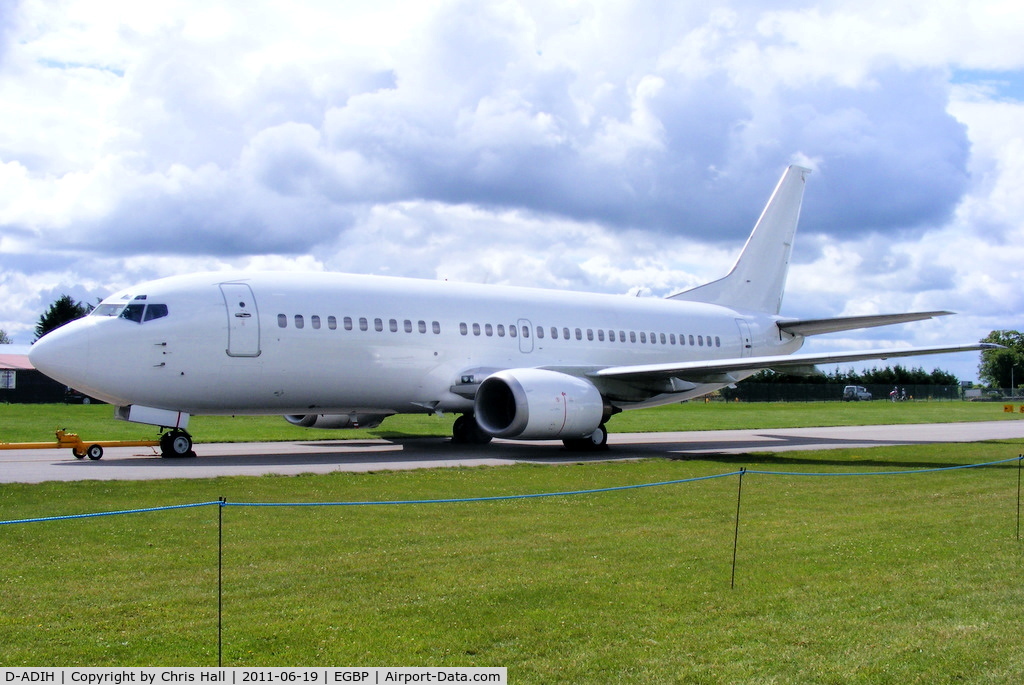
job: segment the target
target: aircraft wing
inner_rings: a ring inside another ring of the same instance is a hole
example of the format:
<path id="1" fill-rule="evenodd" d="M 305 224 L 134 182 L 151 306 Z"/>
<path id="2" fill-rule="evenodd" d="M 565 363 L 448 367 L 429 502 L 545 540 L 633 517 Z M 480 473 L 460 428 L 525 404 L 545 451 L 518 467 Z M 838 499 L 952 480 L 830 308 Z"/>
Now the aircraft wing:
<path id="1" fill-rule="evenodd" d="M 781 331 L 792 334 L 806 336 L 850 330 L 861 329 L 929 319 L 939 316 L 944 316 L 954 314 L 949 311 L 931 311 L 927 312 L 890 314 L 804 320 L 778 321 L 777 326 Z"/>
<path id="2" fill-rule="evenodd" d="M 764 369 L 784 370 L 788 368 L 804 368 L 815 365 L 926 355 L 1001 348 L 1000 345 L 989 343 L 970 343 L 959 345 L 848 352 L 734 358 L 688 362 L 609 367 L 588 372 L 589 377 L 604 379 L 642 382 L 663 381 L 674 379 L 696 383 L 732 383 L 741 379 L 731 375 L 735 373 L 754 372 Z"/>

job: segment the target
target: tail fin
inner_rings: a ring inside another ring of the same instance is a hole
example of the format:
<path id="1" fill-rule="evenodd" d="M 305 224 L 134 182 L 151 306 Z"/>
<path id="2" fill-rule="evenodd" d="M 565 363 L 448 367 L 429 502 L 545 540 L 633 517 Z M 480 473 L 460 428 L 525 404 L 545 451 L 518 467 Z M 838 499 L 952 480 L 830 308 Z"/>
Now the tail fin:
<path id="1" fill-rule="evenodd" d="M 785 171 L 729 274 L 724 278 L 669 296 L 673 299 L 702 302 L 735 308 L 776 314 L 780 311 L 794 236 L 799 218 L 806 176 L 811 170 L 793 165 Z"/>

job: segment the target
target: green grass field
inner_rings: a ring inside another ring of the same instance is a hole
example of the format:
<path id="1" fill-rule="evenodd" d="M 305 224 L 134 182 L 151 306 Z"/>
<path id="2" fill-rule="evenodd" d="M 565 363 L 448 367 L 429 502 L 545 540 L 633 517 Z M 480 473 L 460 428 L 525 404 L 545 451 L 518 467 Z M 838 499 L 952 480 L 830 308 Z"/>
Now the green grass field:
<path id="1" fill-rule="evenodd" d="M 815 426 L 870 425 L 1003 420 L 1024 420 L 1017 404 L 1013 413 L 1005 413 L 1003 404 L 944 401 L 896 403 L 875 401 L 858 403 L 824 402 L 802 403 L 751 403 L 693 402 L 618 414 L 608 422 L 610 432 L 645 432 Z M 419 436 L 450 436 L 454 416 L 390 416 L 378 429 L 327 431 L 292 426 L 281 417 L 238 417 L 194 416 L 189 427 L 197 442 L 228 442 L 251 441 L 389 438 Z M 114 420 L 112 407 L 105 405 L 30 405 L 0 404 L 0 442 L 48 441 L 53 439 L 55 429 L 62 428 L 78 433 L 84 440 L 149 439 L 156 435 L 156 428 Z"/>
<path id="2" fill-rule="evenodd" d="M 1018 463 L 915 475 L 834 477 L 745 475 L 735 590 L 730 585 L 738 477 L 631 490 L 549 498 L 398 506 L 249 508 L 226 506 L 224 516 L 224 664 L 244 666 L 386 665 L 507 666 L 512 683 L 736 682 L 789 683 L 1019 682 L 1024 681 L 1022 546 L 1016 535 Z M 217 506 L 121 516 L 0 526 L 0 665 L 216 665 L 217 656 Z M 410 500 L 543 493 L 639 484 L 730 473 L 743 467 L 776 471 L 842 473 L 933 468 L 1013 458 L 1024 451 L 1024 440 L 988 443 L 573 464 L 200 480 L 0 485 L 0 520 L 212 501 L 222 496 L 232 503 Z M 665 409 L 671 422 L 789 424 L 799 415 L 821 417 L 832 408 L 794 405 L 699 405 Z M 999 406 L 985 407 L 971 417 L 1005 418 Z M 837 404 L 843 416 L 876 408 Z M 6 432 L 12 415 L 0 406 Z M 884 406 L 897 412 L 914 405 Z"/>

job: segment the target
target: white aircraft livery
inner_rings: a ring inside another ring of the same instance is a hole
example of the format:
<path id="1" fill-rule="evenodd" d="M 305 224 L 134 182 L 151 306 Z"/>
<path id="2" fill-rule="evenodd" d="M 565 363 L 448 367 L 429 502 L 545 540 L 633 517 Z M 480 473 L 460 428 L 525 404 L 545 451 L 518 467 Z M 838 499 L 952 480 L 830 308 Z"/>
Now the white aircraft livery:
<path id="1" fill-rule="evenodd" d="M 682 401 L 731 385 L 763 369 L 808 370 L 819 364 L 985 349 L 982 343 L 796 356 L 805 336 L 926 319 L 951 313 L 942 311 L 797 321 L 779 314 L 808 169 L 792 166 L 785 171 L 732 270 L 720 280 L 660 299 L 333 273 L 219 272 L 171 277 L 138 285 L 105 298 L 88 316 L 65 325 L 40 339 L 30 350 L 30 363 L 53 379 L 115 406 L 116 418 L 161 426 L 163 456 L 195 456 L 187 419 L 194 414 L 278 414 L 297 425 L 321 428 L 373 427 L 396 413 L 458 413 L 452 441 L 486 443 L 494 437 L 525 440 L 562 440 L 569 449 L 597 449 L 607 446 L 606 422 L 619 411 Z"/>

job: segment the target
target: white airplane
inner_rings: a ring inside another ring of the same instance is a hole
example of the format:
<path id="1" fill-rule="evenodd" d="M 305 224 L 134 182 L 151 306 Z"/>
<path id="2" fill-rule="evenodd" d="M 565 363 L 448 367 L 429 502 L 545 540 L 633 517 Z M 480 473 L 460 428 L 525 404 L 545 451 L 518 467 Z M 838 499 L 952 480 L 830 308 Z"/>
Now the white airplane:
<path id="1" fill-rule="evenodd" d="M 193 456 L 193 441 L 186 429 L 190 414 L 282 414 L 293 424 L 319 428 L 375 427 L 391 414 L 458 412 L 453 431 L 454 442 L 486 443 L 494 437 L 527 440 L 561 439 L 569 449 L 600 449 L 607 445 L 606 421 L 619 411 L 680 402 L 735 383 L 763 369 L 811 369 L 813 365 L 985 349 L 984 343 L 794 356 L 805 336 L 920 320 L 951 313 L 942 311 L 799 321 L 778 315 L 808 170 L 792 165 L 783 175 L 732 270 L 720 280 L 660 299 L 331 273 L 215 272 L 159 279 L 110 295 L 91 314 L 45 335 L 29 352 L 33 366 L 78 391 L 115 405 L 116 418 L 162 427 L 162 456 Z"/>

